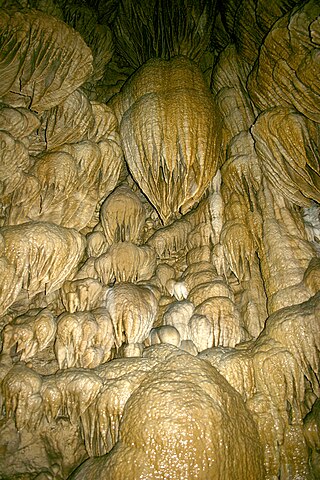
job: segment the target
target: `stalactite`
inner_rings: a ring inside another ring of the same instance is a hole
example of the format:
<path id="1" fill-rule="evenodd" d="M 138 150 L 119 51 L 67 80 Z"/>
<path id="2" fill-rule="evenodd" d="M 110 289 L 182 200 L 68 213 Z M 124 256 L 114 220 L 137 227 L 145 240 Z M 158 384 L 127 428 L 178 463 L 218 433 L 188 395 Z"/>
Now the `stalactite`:
<path id="1" fill-rule="evenodd" d="M 319 291 L 320 282 L 319 157 L 319 86 L 320 8 L 316 0 L 227 0 L 223 2 L 196 0 L 107 1 L 5 0 L 1 3 L 0 30 L 0 478 L 75 480 L 123 479 L 314 480 L 319 477 L 319 374 L 320 362 Z"/>

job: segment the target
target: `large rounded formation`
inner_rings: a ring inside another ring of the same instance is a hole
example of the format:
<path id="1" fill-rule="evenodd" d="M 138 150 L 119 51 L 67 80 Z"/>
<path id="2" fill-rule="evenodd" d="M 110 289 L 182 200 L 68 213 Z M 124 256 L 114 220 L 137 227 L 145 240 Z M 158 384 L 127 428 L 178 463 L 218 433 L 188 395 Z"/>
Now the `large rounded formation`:
<path id="1" fill-rule="evenodd" d="M 163 345 L 152 347 L 146 351 L 146 356 L 159 360 L 157 364 L 126 403 L 119 432 L 119 439 L 109 454 L 104 457 L 87 461 L 71 478 L 75 480 L 88 479 L 109 479 L 118 480 L 129 478 L 133 480 L 144 479 L 218 479 L 234 478 L 233 479 L 264 479 L 263 457 L 257 429 L 241 397 L 216 370 L 207 363 L 171 347 Z M 141 418 L 142 409 L 144 413 Z"/>
<path id="2" fill-rule="evenodd" d="M 319 90 L 320 9 L 319 0 L 187 0 L 124 0 L 120 1 L 3 0 L 0 13 L 0 450 L 0 479 L 116 479 L 290 480 L 319 478 L 319 437 L 320 173 L 320 113 Z"/>

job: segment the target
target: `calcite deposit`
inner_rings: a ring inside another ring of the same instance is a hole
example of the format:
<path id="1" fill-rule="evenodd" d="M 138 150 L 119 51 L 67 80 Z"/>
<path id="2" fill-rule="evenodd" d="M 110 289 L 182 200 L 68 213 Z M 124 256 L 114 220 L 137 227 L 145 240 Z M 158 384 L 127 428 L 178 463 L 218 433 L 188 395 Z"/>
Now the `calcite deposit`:
<path id="1" fill-rule="evenodd" d="M 318 0 L 170 0 L 110 0 L 3 0 L 0 4 L 0 480 L 317 480 L 320 476 L 320 88 L 320 5 Z"/>

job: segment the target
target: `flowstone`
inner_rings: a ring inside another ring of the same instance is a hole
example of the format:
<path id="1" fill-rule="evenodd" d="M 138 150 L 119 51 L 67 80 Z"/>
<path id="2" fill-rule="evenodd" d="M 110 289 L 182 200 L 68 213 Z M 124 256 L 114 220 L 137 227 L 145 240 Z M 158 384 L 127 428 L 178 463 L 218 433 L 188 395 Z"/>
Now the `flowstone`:
<path id="1" fill-rule="evenodd" d="M 63 0 L 1 1 L 0 28 L 0 480 L 137 479 L 204 480 L 315 480 L 319 477 L 320 223 L 320 67 L 320 6 L 318 0 L 224 0 L 171 0 L 104 2 L 100 0 L 69 3 Z"/>

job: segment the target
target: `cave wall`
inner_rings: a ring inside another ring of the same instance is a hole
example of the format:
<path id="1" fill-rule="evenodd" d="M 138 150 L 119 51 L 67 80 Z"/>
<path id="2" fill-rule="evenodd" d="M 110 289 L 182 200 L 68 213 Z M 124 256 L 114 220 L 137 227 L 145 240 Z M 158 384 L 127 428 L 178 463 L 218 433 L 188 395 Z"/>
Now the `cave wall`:
<path id="1" fill-rule="evenodd" d="M 320 307 L 320 178 L 320 4 L 316 1 L 278 0 L 271 3 L 264 0 L 197 0 L 104 1 L 24 0 L 0 2 L 0 386 L 0 479 L 88 479 L 315 480 L 320 477 L 320 406 L 319 393 Z"/>

